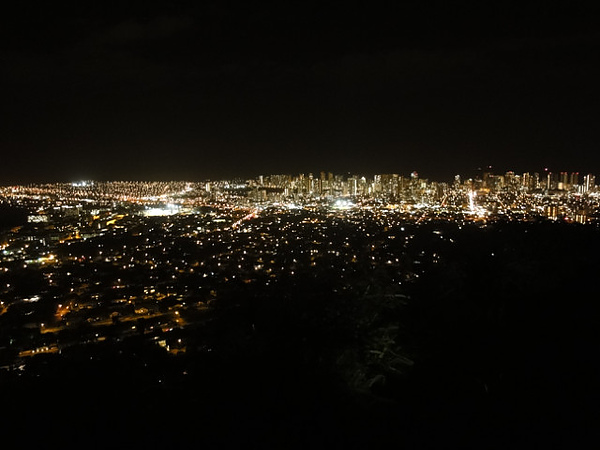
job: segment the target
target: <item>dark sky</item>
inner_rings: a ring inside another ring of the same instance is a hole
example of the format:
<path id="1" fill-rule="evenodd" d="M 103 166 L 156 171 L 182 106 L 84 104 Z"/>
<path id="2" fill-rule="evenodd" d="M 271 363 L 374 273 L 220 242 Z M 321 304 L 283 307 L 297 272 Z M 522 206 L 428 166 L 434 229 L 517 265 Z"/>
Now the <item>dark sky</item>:
<path id="1" fill-rule="evenodd" d="M 492 165 L 499 170 L 575 170 L 600 174 L 600 47 L 599 6 L 587 10 L 583 2 L 453 2 L 401 1 L 388 8 L 373 2 L 283 2 L 222 1 L 170 2 L 19 2 L 0 13 L 0 95 L 0 184 L 86 179 L 195 180 L 306 172 L 408 173 L 413 170 L 433 179 L 449 179 L 457 172 L 467 176 L 479 166 Z"/>

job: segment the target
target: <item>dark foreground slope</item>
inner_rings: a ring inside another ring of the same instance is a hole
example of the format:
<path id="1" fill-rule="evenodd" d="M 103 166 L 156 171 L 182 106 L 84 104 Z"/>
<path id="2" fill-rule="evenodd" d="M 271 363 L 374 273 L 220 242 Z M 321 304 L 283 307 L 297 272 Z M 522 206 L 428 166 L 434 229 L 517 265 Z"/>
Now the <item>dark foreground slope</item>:
<path id="1" fill-rule="evenodd" d="M 421 228 L 419 248 L 427 254 L 439 253 L 439 258 L 429 259 L 422 274 L 399 295 L 387 295 L 385 275 L 369 274 L 369 290 L 333 293 L 330 280 L 317 274 L 307 275 L 299 282 L 266 290 L 254 288 L 237 289 L 220 298 L 207 321 L 183 329 L 188 343 L 186 354 L 170 355 L 141 337 L 73 348 L 60 354 L 34 357 L 24 373 L 2 375 L 2 434 L 28 448 L 41 444 L 88 448 L 360 448 L 596 448 L 600 373 L 599 352 L 600 309 L 597 288 L 600 235 L 595 228 L 542 224 L 507 224 L 481 228 L 450 228 L 443 233 L 454 245 L 441 244 L 430 229 Z"/>

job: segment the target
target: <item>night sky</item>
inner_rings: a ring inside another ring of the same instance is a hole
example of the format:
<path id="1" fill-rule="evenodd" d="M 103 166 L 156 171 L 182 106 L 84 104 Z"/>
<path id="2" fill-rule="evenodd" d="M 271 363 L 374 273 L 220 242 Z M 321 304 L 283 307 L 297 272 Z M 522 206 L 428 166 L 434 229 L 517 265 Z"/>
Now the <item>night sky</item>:
<path id="1" fill-rule="evenodd" d="M 201 180 L 285 173 L 332 172 L 421 174 L 432 179 L 449 180 L 455 173 L 470 176 L 477 167 L 491 165 L 501 171 L 573 170 L 600 174 L 600 47 L 599 6 L 586 10 L 582 2 L 470 2 L 401 1 L 390 8 L 373 3 L 285 1 L 273 2 L 230 1 L 164 2 L 19 2 L 0 13 L 0 106 L 0 184 L 84 180 Z"/>

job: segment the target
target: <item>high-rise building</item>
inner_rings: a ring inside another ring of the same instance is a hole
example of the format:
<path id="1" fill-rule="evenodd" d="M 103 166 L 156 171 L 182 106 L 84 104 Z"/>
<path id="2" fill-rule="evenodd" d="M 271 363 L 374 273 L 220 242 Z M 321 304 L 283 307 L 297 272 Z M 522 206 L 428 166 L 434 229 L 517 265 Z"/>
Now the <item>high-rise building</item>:
<path id="1" fill-rule="evenodd" d="M 585 192 L 589 192 L 594 190 L 595 188 L 595 176 L 591 174 L 587 174 L 584 178 L 584 188 Z"/>
<path id="2" fill-rule="evenodd" d="M 533 182 L 534 178 L 530 175 L 531 174 L 527 172 L 523 174 L 521 178 L 522 182 L 521 186 L 526 190 L 529 190 L 534 189 Z"/>
<path id="3" fill-rule="evenodd" d="M 579 185 L 579 173 L 577 172 L 572 172 L 570 175 L 570 177 L 569 182 L 571 186 Z"/>
<path id="4" fill-rule="evenodd" d="M 507 171 L 504 176 L 504 184 L 507 186 L 514 186 L 516 182 L 516 177 L 514 172 L 512 171 Z"/>
<path id="5" fill-rule="evenodd" d="M 375 175 L 373 179 L 373 184 L 372 189 L 373 187 L 373 192 L 377 193 L 381 193 L 383 189 L 382 182 L 382 175 Z"/>
<path id="6" fill-rule="evenodd" d="M 348 194 L 353 196 L 357 195 L 358 191 L 358 187 L 357 178 L 355 177 L 351 177 L 349 178 L 348 179 Z"/>
<path id="7" fill-rule="evenodd" d="M 453 187 L 454 189 L 458 189 L 460 187 L 461 183 L 461 178 L 459 174 L 456 174 L 454 178 Z"/>
<path id="8" fill-rule="evenodd" d="M 390 190 L 391 194 L 395 197 L 399 194 L 399 175 L 397 174 L 392 174 L 392 177 L 390 181 Z"/>
<path id="9" fill-rule="evenodd" d="M 568 172 L 561 172 L 560 175 L 558 185 L 558 189 L 561 190 L 568 190 L 570 186 L 569 180 L 569 176 Z"/>
<path id="10" fill-rule="evenodd" d="M 494 179 L 493 181 L 494 176 L 492 172 L 492 168 L 493 167 L 489 166 L 483 171 L 482 178 L 482 186 L 485 190 L 485 188 L 490 189 L 494 187 L 493 184 Z"/>
<path id="11" fill-rule="evenodd" d="M 554 190 L 558 189 L 558 185 L 559 181 L 558 174 L 551 172 L 547 171 L 546 174 L 546 179 L 545 188 L 548 190 Z"/>

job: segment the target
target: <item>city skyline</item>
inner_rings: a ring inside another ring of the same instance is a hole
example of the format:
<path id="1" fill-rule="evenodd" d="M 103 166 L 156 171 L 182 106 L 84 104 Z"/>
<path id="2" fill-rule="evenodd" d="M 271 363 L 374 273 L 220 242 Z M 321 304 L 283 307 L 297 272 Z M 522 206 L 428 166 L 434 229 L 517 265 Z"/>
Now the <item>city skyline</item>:
<path id="1" fill-rule="evenodd" d="M 365 177 L 372 180 L 376 177 L 390 175 L 408 179 L 415 176 L 419 178 L 433 182 L 453 184 L 458 177 L 462 180 L 481 180 L 487 176 L 497 177 L 512 174 L 519 178 L 525 176 L 537 177 L 541 179 L 550 179 L 565 184 L 576 185 L 586 176 L 595 176 L 596 172 L 582 168 L 567 170 L 562 167 L 558 170 L 545 166 L 540 166 L 536 169 L 515 170 L 509 165 L 493 166 L 489 165 L 448 172 L 443 177 L 432 176 L 432 171 L 415 168 L 404 170 L 393 170 L 389 166 L 384 170 L 377 171 L 324 169 L 303 171 L 275 172 L 257 171 L 253 173 L 247 171 L 243 177 L 234 171 L 230 171 L 222 176 L 215 176 L 180 178 L 159 177 L 152 179 L 129 177 L 108 179 L 104 178 L 70 176 L 62 179 L 33 179 L 23 182 L 2 183 L 0 179 L 0 186 L 17 186 L 70 183 L 74 186 L 92 182 L 189 182 L 193 183 L 227 181 L 240 181 L 249 182 L 272 177 L 286 177 L 293 178 L 302 177 L 318 179 L 325 177 L 347 178 L 352 177 Z"/>
<path id="2" fill-rule="evenodd" d="M 409 222 L 440 221 L 451 223 L 554 221 L 585 224 L 597 224 L 599 219 L 600 195 L 594 173 L 564 172 L 555 173 L 548 171 L 518 174 L 511 171 L 499 175 L 488 166 L 471 179 L 456 174 L 451 183 L 422 178 L 415 170 L 407 176 L 394 173 L 365 176 L 360 174 L 324 172 L 292 175 L 287 174 L 263 175 L 248 179 L 189 181 L 85 181 L 8 186 L 0 187 L 0 205 L 17 206 L 22 211 L 28 211 L 27 222 L 46 222 L 56 215 L 86 215 L 97 216 L 99 211 L 106 210 L 118 222 L 124 217 L 195 216 L 213 208 L 224 209 L 226 216 L 242 214 L 231 222 L 230 229 L 234 230 L 243 222 L 277 211 L 284 213 L 289 210 L 328 211 L 333 215 L 347 210 L 360 214 L 374 212 L 383 216 L 391 215 Z M 70 238 L 96 235 L 84 221 L 69 233 Z"/>

